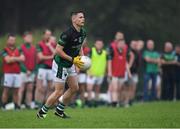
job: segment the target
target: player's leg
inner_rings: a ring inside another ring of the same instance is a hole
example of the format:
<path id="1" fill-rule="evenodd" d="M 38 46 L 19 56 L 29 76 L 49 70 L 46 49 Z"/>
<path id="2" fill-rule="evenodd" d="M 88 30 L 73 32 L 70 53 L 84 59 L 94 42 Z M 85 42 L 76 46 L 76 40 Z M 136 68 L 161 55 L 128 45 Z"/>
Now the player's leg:
<path id="1" fill-rule="evenodd" d="M 28 82 L 26 85 L 26 104 L 27 108 L 31 108 L 32 99 L 33 87 L 33 82 Z"/>
<path id="2" fill-rule="evenodd" d="M 97 77 L 96 79 L 95 92 L 95 106 L 94 104 L 95 107 L 98 106 L 99 101 L 99 97 L 101 86 L 103 82 L 103 78 L 105 77 Z"/>
<path id="3" fill-rule="evenodd" d="M 77 77 L 77 75 L 70 75 L 70 77 L 69 75 L 67 79 L 67 83 L 69 87 L 69 89 L 60 97 L 59 101 L 60 101 L 56 108 L 55 115 L 60 117 L 63 118 L 71 118 L 65 114 L 64 110 L 66 106 L 67 105 L 71 102 L 72 96 L 73 98 L 75 94 L 79 89 Z"/>
<path id="4" fill-rule="evenodd" d="M 118 78 L 118 96 L 120 105 L 124 105 L 127 97 L 127 93 L 128 89 L 126 85 L 124 85 L 125 79 L 123 78 Z"/>
<path id="5" fill-rule="evenodd" d="M 10 88 L 6 86 L 4 86 L 3 89 L 1 101 L 2 101 L 2 109 L 5 109 L 5 105 L 6 105 L 8 100 L 9 90 Z"/>
<path id="6" fill-rule="evenodd" d="M 19 88 L 13 88 L 13 101 L 15 105 L 15 109 L 20 109 L 20 107 L 18 103 L 19 102 L 19 98 L 18 94 Z"/>
<path id="7" fill-rule="evenodd" d="M 27 78 L 26 75 L 27 77 L 26 73 L 21 72 L 23 73 L 20 74 L 21 78 L 21 86 L 20 86 L 18 94 L 19 98 L 19 102 L 18 103 L 20 107 L 22 103 L 22 98 L 25 91 Z"/>
<path id="8" fill-rule="evenodd" d="M 19 96 L 18 92 L 19 94 L 19 89 L 21 86 L 21 75 L 19 74 L 14 74 L 14 79 L 13 77 L 14 81 L 13 79 L 14 82 L 13 85 L 14 83 L 13 88 L 13 100 L 15 105 L 15 109 L 20 109 L 19 100 Z"/>
<path id="9" fill-rule="evenodd" d="M 112 106 L 115 107 L 117 106 L 118 100 L 118 78 L 116 77 L 112 77 L 112 81 L 111 85 L 112 91 L 112 98 L 111 96 L 112 100 Z"/>
<path id="10" fill-rule="evenodd" d="M 9 91 L 10 89 L 13 85 L 13 76 L 14 75 L 5 73 L 4 76 L 3 88 L 1 100 L 2 104 L 2 109 L 5 109 L 5 105 L 7 104 L 9 95 Z"/>
<path id="11" fill-rule="evenodd" d="M 35 100 L 36 106 L 41 107 L 42 104 L 44 100 L 45 91 L 45 87 L 43 85 L 43 80 L 45 80 L 45 75 L 46 77 L 45 73 L 46 74 L 43 68 L 42 70 L 41 67 L 38 71 L 37 79 L 36 83 L 35 96 Z"/>
<path id="12" fill-rule="evenodd" d="M 91 107 L 93 104 L 92 100 L 93 98 L 93 94 L 92 96 L 93 92 L 93 86 L 94 88 L 95 78 L 92 76 L 88 76 L 87 79 L 87 94 L 88 92 L 87 103 L 88 107 Z"/>
<path id="13" fill-rule="evenodd" d="M 86 73 L 80 73 L 78 76 L 79 88 L 80 98 L 82 102 L 82 107 L 84 107 L 85 101 L 85 96 L 84 96 L 86 88 L 86 81 L 87 77 Z"/>
<path id="14" fill-rule="evenodd" d="M 28 77 L 27 76 L 26 90 L 26 107 L 29 108 L 33 108 L 31 107 L 33 95 L 33 91 L 35 78 L 35 74 L 34 73 L 30 73 L 32 74 Z"/>
<path id="15" fill-rule="evenodd" d="M 63 94 L 64 88 L 65 83 L 63 82 L 54 82 L 53 85 L 54 83 L 55 90 L 48 98 L 46 102 L 42 107 L 37 114 L 37 115 L 39 118 L 43 118 L 47 116 L 46 115 L 50 107 L 54 105 L 62 94 Z"/>
<path id="16" fill-rule="evenodd" d="M 48 74 L 47 79 L 47 87 L 48 85 L 47 89 L 47 93 L 46 97 L 47 97 L 52 93 L 53 93 L 54 90 L 53 79 L 52 71 L 50 70 L 48 70 L 48 72 L 47 76 Z"/>
<path id="17" fill-rule="evenodd" d="M 62 100 L 63 104 L 65 105 L 70 104 L 68 103 L 72 100 L 71 99 L 79 89 L 77 78 L 77 76 L 69 76 L 67 79 L 67 83 L 69 87 L 69 88 L 64 94 Z"/>

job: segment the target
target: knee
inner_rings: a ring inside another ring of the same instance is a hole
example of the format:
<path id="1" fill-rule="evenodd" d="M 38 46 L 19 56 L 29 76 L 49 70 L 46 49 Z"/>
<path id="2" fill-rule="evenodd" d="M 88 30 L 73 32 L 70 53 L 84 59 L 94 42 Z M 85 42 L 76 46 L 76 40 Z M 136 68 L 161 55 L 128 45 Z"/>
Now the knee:
<path id="1" fill-rule="evenodd" d="M 59 98 L 63 93 L 63 92 L 58 91 L 54 91 L 54 94 L 55 98 Z"/>
<path id="2" fill-rule="evenodd" d="M 76 85 L 70 88 L 71 92 L 75 93 L 75 92 L 79 91 L 79 87 L 80 86 Z"/>

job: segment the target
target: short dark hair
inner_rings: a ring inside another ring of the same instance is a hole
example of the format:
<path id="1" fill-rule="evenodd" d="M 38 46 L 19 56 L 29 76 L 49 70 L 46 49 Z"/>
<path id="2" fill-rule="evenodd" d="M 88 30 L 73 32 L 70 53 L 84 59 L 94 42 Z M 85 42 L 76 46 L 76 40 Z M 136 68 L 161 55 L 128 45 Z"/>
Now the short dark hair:
<path id="1" fill-rule="evenodd" d="M 28 31 L 25 31 L 23 35 L 24 36 L 28 35 L 32 35 L 32 32 Z"/>
<path id="2" fill-rule="evenodd" d="M 79 13 L 83 13 L 83 14 L 85 13 L 81 10 L 76 10 L 78 11 L 72 11 L 71 13 L 71 17 L 78 14 Z"/>
<path id="3" fill-rule="evenodd" d="M 7 38 L 8 39 L 11 37 L 15 37 L 15 34 L 13 33 L 8 33 Z"/>

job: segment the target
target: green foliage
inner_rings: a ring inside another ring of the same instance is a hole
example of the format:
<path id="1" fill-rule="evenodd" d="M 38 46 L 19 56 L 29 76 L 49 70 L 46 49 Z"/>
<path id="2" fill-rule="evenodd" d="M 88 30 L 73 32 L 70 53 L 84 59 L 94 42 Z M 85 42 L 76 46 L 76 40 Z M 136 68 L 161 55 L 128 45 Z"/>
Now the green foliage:
<path id="1" fill-rule="evenodd" d="M 55 112 L 50 111 L 45 119 L 36 119 L 36 111 L 31 110 L 15 111 L 0 111 L 0 127 L 3 128 L 59 128 L 121 128 L 119 127 L 128 128 L 146 128 L 144 127 L 153 128 L 175 128 L 180 127 L 180 102 L 152 102 L 143 104 L 139 103 L 129 108 L 115 108 L 107 107 L 91 108 L 79 109 L 81 108 L 73 109 L 68 109 L 67 112 L 73 117 L 70 119 L 65 119 L 57 118 L 53 113 Z"/>
<path id="2" fill-rule="evenodd" d="M 95 1 L 75 0 L 77 1 L 71 0 L 66 1 L 60 0 L 53 0 L 53 2 L 48 0 L 28 1 L 18 1 L 2 0 L 0 11 L 1 12 L 0 23 L 1 33 L 6 33 L 10 31 L 14 31 L 19 33 L 23 33 L 27 29 L 29 30 L 45 28 L 50 28 L 54 30 L 58 29 L 63 30 L 70 24 L 70 12 L 74 10 L 84 10 L 86 18 L 86 28 L 88 32 L 88 37 L 93 38 L 93 39 L 99 37 L 103 38 L 107 44 L 114 38 L 114 34 L 117 30 L 121 30 L 125 33 L 127 41 L 129 41 L 134 38 L 140 38 L 145 40 L 149 38 L 153 38 L 156 42 L 159 49 L 163 47 L 163 43 L 168 40 L 173 42 L 175 44 L 179 43 L 180 24 L 180 0 L 99 0 Z M 7 9 L 11 7 L 11 9 Z"/>

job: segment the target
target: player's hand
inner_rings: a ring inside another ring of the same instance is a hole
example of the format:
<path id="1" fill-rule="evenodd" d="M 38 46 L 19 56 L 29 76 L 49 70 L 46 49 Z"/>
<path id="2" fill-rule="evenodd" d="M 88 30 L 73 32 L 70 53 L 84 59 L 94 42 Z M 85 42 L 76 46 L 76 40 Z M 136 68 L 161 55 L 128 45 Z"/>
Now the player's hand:
<path id="1" fill-rule="evenodd" d="M 74 62 L 72 63 L 80 69 L 82 68 L 84 64 L 81 60 L 81 57 L 79 56 L 75 57 L 74 57 L 72 62 Z"/>

